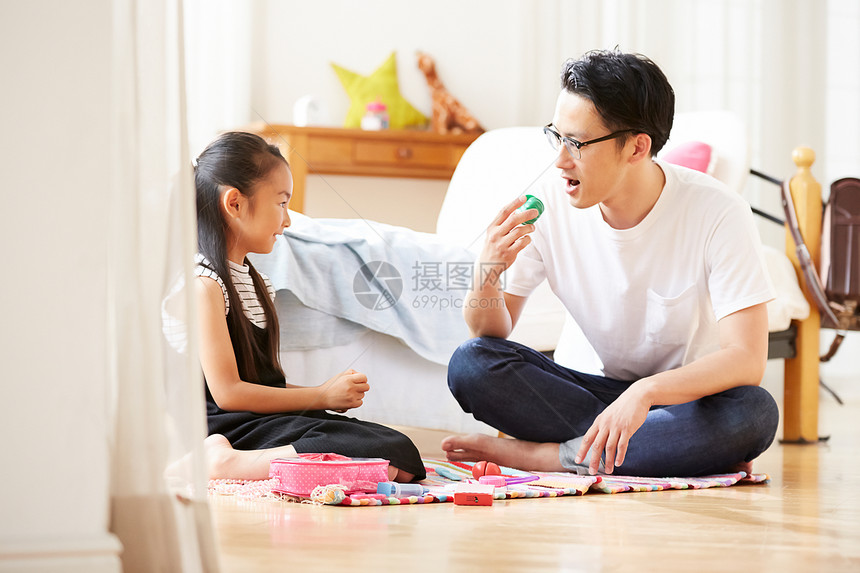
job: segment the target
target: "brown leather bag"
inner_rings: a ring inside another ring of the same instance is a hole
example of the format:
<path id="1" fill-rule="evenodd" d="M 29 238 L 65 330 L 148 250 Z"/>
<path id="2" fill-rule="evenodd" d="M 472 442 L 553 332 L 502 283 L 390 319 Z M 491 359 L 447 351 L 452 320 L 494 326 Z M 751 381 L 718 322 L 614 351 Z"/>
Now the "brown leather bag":
<path id="1" fill-rule="evenodd" d="M 831 188 L 831 194 L 825 207 L 825 217 L 822 227 L 822 274 L 817 274 L 799 228 L 796 213 L 787 180 L 781 182 L 783 208 L 786 215 L 786 223 L 795 243 L 796 253 L 812 297 L 820 311 L 822 328 L 836 329 L 836 335 L 827 352 L 819 358 L 821 362 L 827 362 L 835 355 L 845 336 L 847 330 L 860 330 L 860 239 L 860 224 L 860 180 L 848 178 L 835 181 Z"/>
<path id="2" fill-rule="evenodd" d="M 845 178 L 835 181 L 831 186 L 831 193 L 825 206 L 822 226 L 821 273 L 817 273 L 810 254 L 801 234 L 789 186 L 789 180 L 779 180 L 754 169 L 750 169 L 752 174 L 781 187 L 781 197 L 785 221 L 754 208 L 754 212 L 774 222 L 786 225 L 795 243 L 796 253 L 808 289 L 821 314 L 821 328 L 836 329 L 836 335 L 828 351 L 820 357 L 820 362 L 827 362 L 834 356 L 845 336 L 847 330 L 860 330 L 860 178 Z"/>
<path id="3" fill-rule="evenodd" d="M 820 274 L 827 299 L 838 320 L 838 324 L 832 324 L 830 320 L 823 321 L 822 326 L 842 330 L 860 330 L 860 178 L 844 178 L 836 181 L 831 185 L 830 196 L 825 207 L 822 229 L 821 270 Z"/>

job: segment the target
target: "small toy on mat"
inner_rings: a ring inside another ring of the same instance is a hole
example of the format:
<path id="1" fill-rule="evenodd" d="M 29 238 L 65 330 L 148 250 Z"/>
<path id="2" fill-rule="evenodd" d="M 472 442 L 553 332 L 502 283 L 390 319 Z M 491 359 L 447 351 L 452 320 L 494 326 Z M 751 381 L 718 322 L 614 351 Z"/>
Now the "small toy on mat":
<path id="1" fill-rule="evenodd" d="M 489 506 L 493 504 L 495 489 L 494 485 L 469 483 L 462 483 L 457 485 L 454 495 L 454 505 L 479 506 Z"/>
<path id="2" fill-rule="evenodd" d="M 484 461 L 477 461 L 472 467 L 471 472 L 473 476 L 479 483 L 491 485 L 498 487 L 505 487 L 509 485 L 522 484 L 540 479 L 538 475 L 533 475 L 522 472 L 523 475 L 515 476 L 507 475 L 503 474 L 501 468 L 496 463 Z"/>
<path id="3" fill-rule="evenodd" d="M 498 475 L 485 475 L 478 478 L 478 483 L 484 485 L 492 485 L 495 489 L 495 493 L 506 493 L 507 489 L 507 483 L 506 479 L 502 476 Z"/>
<path id="4" fill-rule="evenodd" d="M 532 476 L 514 477 L 499 475 L 485 475 L 478 478 L 478 483 L 493 485 L 497 487 L 503 487 L 520 484 L 524 484 L 541 479 L 541 477 L 537 475 Z"/>
<path id="5" fill-rule="evenodd" d="M 548 475 L 541 475 L 539 480 L 534 481 L 528 484 L 533 487 L 539 487 L 553 489 L 574 489 L 584 494 L 593 485 L 601 481 L 601 476 L 572 476 Z"/>
<path id="6" fill-rule="evenodd" d="M 332 484 L 328 485 L 315 487 L 310 496 L 310 500 L 316 504 L 327 505 L 339 504 L 346 498 L 345 487 L 337 484 Z"/>
<path id="7" fill-rule="evenodd" d="M 428 491 L 428 489 L 419 484 L 391 482 L 380 482 L 377 486 L 377 493 L 395 497 L 401 497 L 418 496 L 422 495 Z"/>
<path id="8" fill-rule="evenodd" d="M 501 475 L 501 469 L 496 463 L 484 461 L 477 461 L 472 467 L 471 472 L 474 478 L 478 480 L 481 476 L 488 475 Z"/>

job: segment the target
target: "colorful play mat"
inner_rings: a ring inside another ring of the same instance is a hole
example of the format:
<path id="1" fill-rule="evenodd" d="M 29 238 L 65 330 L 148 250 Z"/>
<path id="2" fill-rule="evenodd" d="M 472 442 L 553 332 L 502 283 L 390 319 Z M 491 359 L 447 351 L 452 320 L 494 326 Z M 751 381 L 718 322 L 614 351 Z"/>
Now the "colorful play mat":
<path id="1" fill-rule="evenodd" d="M 504 475 L 515 477 L 529 477 L 533 480 L 496 490 L 493 496 L 494 500 L 611 494 L 627 492 L 648 492 L 668 490 L 697 489 L 768 483 L 769 477 L 765 474 L 747 474 L 743 472 L 697 477 L 673 477 L 657 478 L 611 475 L 579 475 L 563 472 L 524 472 L 503 466 L 501 470 Z M 426 490 L 423 495 L 393 496 L 371 493 L 347 494 L 339 484 L 322 485 L 316 488 L 308 498 L 297 498 L 277 493 L 278 480 L 274 478 L 254 481 L 240 480 L 209 480 L 209 495 L 231 495 L 246 499 L 273 499 L 309 502 L 324 505 L 361 506 L 401 505 L 452 502 L 458 484 L 466 483 L 473 478 L 472 464 L 467 462 L 452 462 L 426 458 L 422 459 L 427 471 L 427 478 L 419 482 Z"/>

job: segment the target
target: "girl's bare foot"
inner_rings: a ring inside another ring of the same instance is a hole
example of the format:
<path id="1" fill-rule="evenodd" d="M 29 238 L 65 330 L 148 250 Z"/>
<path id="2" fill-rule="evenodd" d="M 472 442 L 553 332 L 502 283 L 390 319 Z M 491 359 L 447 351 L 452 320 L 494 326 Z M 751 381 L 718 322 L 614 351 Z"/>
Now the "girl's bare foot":
<path id="1" fill-rule="evenodd" d="M 204 439 L 204 454 L 208 479 L 233 478 L 229 474 L 234 465 L 237 452 L 231 445 L 225 436 L 218 434 L 213 434 Z M 187 482 L 192 480 L 193 466 L 192 453 L 187 453 L 180 459 L 169 465 L 165 472 L 165 478 L 183 480 Z"/>
<path id="2" fill-rule="evenodd" d="M 297 453 L 291 445 L 259 450 L 235 450 L 224 435 L 214 434 L 207 437 L 204 442 L 204 447 L 209 475 L 209 479 L 231 479 L 260 480 L 269 478 L 269 466 L 272 459 L 280 458 L 297 457 Z"/>
<path id="3" fill-rule="evenodd" d="M 207 437 L 204 441 L 204 448 L 209 479 L 214 479 L 231 478 L 230 471 L 235 461 L 236 455 L 236 451 L 224 435 L 214 434 Z"/>
<path id="4" fill-rule="evenodd" d="M 403 471 L 393 466 L 389 465 L 388 468 L 388 477 L 389 481 L 394 481 L 402 483 L 406 483 L 410 482 L 414 479 L 415 475 L 411 473 Z"/>
<path id="5" fill-rule="evenodd" d="M 462 436 L 455 435 L 444 438 L 441 443 L 442 450 L 446 452 L 447 459 L 451 461 L 478 461 L 482 460 L 491 461 L 501 465 L 522 470 L 545 471 L 565 471 L 559 460 L 559 443 L 540 443 L 514 439 L 493 437 L 482 434 L 470 434 Z"/>
<path id="6" fill-rule="evenodd" d="M 209 475 L 209 479 L 235 479 L 256 480 L 267 479 L 269 475 L 269 466 L 272 459 L 279 458 L 298 457 L 295 449 L 291 446 L 285 446 L 261 450 L 235 450 L 225 436 L 218 434 L 214 434 L 207 437 L 204 442 L 204 447 Z M 415 475 L 389 465 L 388 474 L 390 481 L 409 482 L 414 479 Z"/>

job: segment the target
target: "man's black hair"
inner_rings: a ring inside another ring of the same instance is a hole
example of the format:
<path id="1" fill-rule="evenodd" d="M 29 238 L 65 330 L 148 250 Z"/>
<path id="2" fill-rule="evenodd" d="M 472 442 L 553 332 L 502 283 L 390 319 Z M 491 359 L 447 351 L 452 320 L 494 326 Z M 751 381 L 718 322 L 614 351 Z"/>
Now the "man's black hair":
<path id="1" fill-rule="evenodd" d="M 629 129 L 636 133 L 645 133 L 652 139 L 651 155 L 655 156 L 663 147 L 668 139 L 673 124 L 675 97 L 674 92 L 662 70 L 650 59 L 640 54 L 623 53 L 616 50 L 598 50 L 588 52 L 578 59 L 568 59 L 563 66 L 561 76 L 562 89 L 590 100 L 609 131 Z M 626 138 L 619 138 L 619 145 L 623 145 Z"/>

